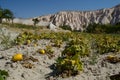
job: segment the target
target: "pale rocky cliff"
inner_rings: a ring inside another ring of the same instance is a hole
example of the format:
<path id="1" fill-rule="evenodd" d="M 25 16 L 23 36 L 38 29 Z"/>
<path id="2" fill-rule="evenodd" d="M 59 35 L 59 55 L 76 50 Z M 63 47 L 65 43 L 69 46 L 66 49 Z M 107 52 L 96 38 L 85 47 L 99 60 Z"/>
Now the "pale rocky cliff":
<path id="1" fill-rule="evenodd" d="M 120 4 L 116 6 L 111 8 L 105 9 L 96 10 L 92 11 L 62 11 L 52 15 L 49 15 L 37 17 L 38 18 L 40 22 L 39 21 L 38 25 L 44 25 L 42 26 L 46 25 L 45 26 L 49 24 L 49 22 L 51 22 L 55 25 L 59 27 L 60 26 L 64 25 L 68 25 L 74 30 L 81 30 L 81 32 L 84 28 L 83 27 L 84 24 L 86 26 L 91 23 L 96 23 L 105 24 L 109 23 L 112 24 L 116 23 L 120 21 Z M 32 23 L 28 23 L 31 22 L 32 19 L 28 20 L 30 21 L 25 21 L 29 24 L 34 24 Z"/>

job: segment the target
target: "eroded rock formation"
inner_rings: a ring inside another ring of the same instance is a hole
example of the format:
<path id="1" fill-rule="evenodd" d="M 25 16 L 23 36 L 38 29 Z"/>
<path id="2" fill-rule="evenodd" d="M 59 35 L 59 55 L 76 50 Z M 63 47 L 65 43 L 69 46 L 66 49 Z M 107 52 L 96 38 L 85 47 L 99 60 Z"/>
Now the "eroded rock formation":
<path id="1" fill-rule="evenodd" d="M 116 6 L 111 8 L 105 9 L 96 10 L 92 11 L 62 11 L 52 15 L 49 15 L 37 17 L 40 22 L 39 21 L 38 25 L 46 26 L 49 25 L 50 21 L 51 22 L 55 25 L 59 27 L 59 26 L 68 25 L 70 26 L 72 30 L 82 30 L 80 31 L 84 30 L 84 26 L 86 26 L 91 23 L 92 23 L 108 24 L 108 23 L 112 24 L 116 23 L 120 21 L 120 4 Z M 29 19 L 26 24 L 34 24 L 30 21 L 33 19 Z M 25 21 L 23 21 L 24 23 L 25 25 Z M 29 23 L 30 22 L 32 23 Z"/>

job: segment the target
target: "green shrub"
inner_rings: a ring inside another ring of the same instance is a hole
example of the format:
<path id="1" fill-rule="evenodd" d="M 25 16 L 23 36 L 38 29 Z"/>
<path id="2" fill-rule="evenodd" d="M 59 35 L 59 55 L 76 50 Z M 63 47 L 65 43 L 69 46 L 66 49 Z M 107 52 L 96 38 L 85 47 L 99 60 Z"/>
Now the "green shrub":
<path id="1" fill-rule="evenodd" d="M 64 26 L 58 26 L 61 28 L 65 30 L 68 30 L 72 31 L 71 27 L 67 25 L 62 25 Z"/>
<path id="2" fill-rule="evenodd" d="M 58 74 L 64 78 L 64 77 L 68 77 L 78 75 L 80 71 L 84 70 L 83 69 L 83 65 L 81 61 L 77 58 L 73 59 L 69 58 L 65 58 L 59 57 L 56 62 L 56 66 Z"/>
<path id="3" fill-rule="evenodd" d="M 120 33 L 120 24 L 119 23 L 113 24 L 115 25 L 107 24 L 100 24 L 92 23 L 94 24 L 89 24 L 86 29 L 86 32 L 91 33 Z"/>
<path id="4" fill-rule="evenodd" d="M 67 45 L 63 51 L 61 57 L 58 58 L 56 63 L 56 67 L 58 71 L 59 75 L 61 75 L 63 77 L 75 76 L 75 75 L 79 74 L 79 72 L 83 70 L 83 65 L 81 61 L 80 62 L 80 57 L 85 56 L 89 56 L 90 50 L 88 45 L 88 41 L 84 38 L 76 36 L 75 35 L 74 39 L 71 40 Z"/>
<path id="5" fill-rule="evenodd" d="M 11 37 L 10 33 L 6 34 L 1 28 L 0 31 L 1 32 L 0 35 L 1 43 L 0 44 L 2 45 L 3 49 L 7 49 L 12 47 L 14 44 L 14 40 L 11 39 Z"/>
<path id="6" fill-rule="evenodd" d="M 99 35 L 99 37 L 96 37 L 96 47 L 97 45 L 96 50 L 98 50 L 98 53 L 102 54 L 112 52 L 119 52 L 120 47 L 119 42 L 119 38 L 115 37 L 111 35 L 112 36 L 106 35 Z"/>
<path id="7" fill-rule="evenodd" d="M 90 51 L 90 47 L 89 42 L 87 39 L 77 36 L 75 37 L 77 38 L 72 39 L 68 44 L 62 53 L 64 56 L 73 56 L 77 54 L 81 56 L 89 56 Z"/>
<path id="8" fill-rule="evenodd" d="M 40 37 L 38 34 L 34 34 L 30 32 L 24 32 L 20 34 L 19 34 L 15 40 L 14 41 L 16 45 L 20 45 L 27 44 L 27 43 L 29 39 L 29 43 L 30 42 L 36 43 L 38 39 L 39 41 Z"/>
<path id="9" fill-rule="evenodd" d="M 7 79 L 5 78 L 9 76 L 8 72 L 4 70 L 0 70 L 0 80 L 5 80 Z"/>

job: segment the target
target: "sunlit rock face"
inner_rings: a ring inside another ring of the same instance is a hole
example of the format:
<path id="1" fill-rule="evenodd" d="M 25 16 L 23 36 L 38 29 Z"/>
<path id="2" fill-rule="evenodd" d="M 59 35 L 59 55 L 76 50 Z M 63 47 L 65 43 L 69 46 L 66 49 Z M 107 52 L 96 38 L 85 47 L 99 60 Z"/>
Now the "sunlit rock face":
<path id="1" fill-rule="evenodd" d="M 70 26 L 72 30 L 78 30 L 82 31 L 86 28 L 84 27 L 91 23 L 107 24 L 109 23 L 112 24 L 119 22 L 120 22 L 120 4 L 116 6 L 108 9 L 103 9 L 91 11 L 62 11 L 52 15 L 49 15 L 37 17 L 39 21 L 40 22 L 36 25 L 47 26 L 48 26 L 50 22 L 57 26 L 57 27 L 61 26 L 66 25 Z M 24 24 L 33 24 L 33 23 L 32 19 L 27 19 L 29 20 L 24 19 L 24 20 L 17 21 Z"/>
<path id="2" fill-rule="evenodd" d="M 91 11 L 62 11 L 57 13 L 53 15 L 43 16 L 39 17 L 40 22 L 41 21 L 44 21 L 51 22 L 57 26 L 68 25 L 72 28 L 70 29 L 77 30 L 82 30 L 80 31 L 84 30 L 84 27 L 82 26 L 86 26 L 91 23 L 107 24 L 109 23 L 112 24 L 116 23 L 120 21 L 120 5 L 117 5 L 117 6 L 107 9 L 103 9 Z"/>

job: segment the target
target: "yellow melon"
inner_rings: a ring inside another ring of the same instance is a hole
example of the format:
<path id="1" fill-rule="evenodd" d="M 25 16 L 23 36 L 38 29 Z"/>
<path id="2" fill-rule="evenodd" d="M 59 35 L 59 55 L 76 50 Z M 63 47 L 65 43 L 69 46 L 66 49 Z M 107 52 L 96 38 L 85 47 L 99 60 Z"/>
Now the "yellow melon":
<path id="1" fill-rule="evenodd" d="M 29 40 L 27 40 L 27 44 L 30 44 L 32 42 Z"/>
<path id="2" fill-rule="evenodd" d="M 75 60 L 71 60 L 72 65 L 73 65 L 77 62 Z"/>
<path id="3" fill-rule="evenodd" d="M 15 61 L 19 61 L 23 60 L 23 55 L 20 53 L 16 53 L 18 54 L 13 55 L 12 60 Z"/>
<path id="4" fill-rule="evenodd" d="M 45 50 L 44 49 L 40 49 L 39 52 L 41 54 L 45 54 Z"/>

